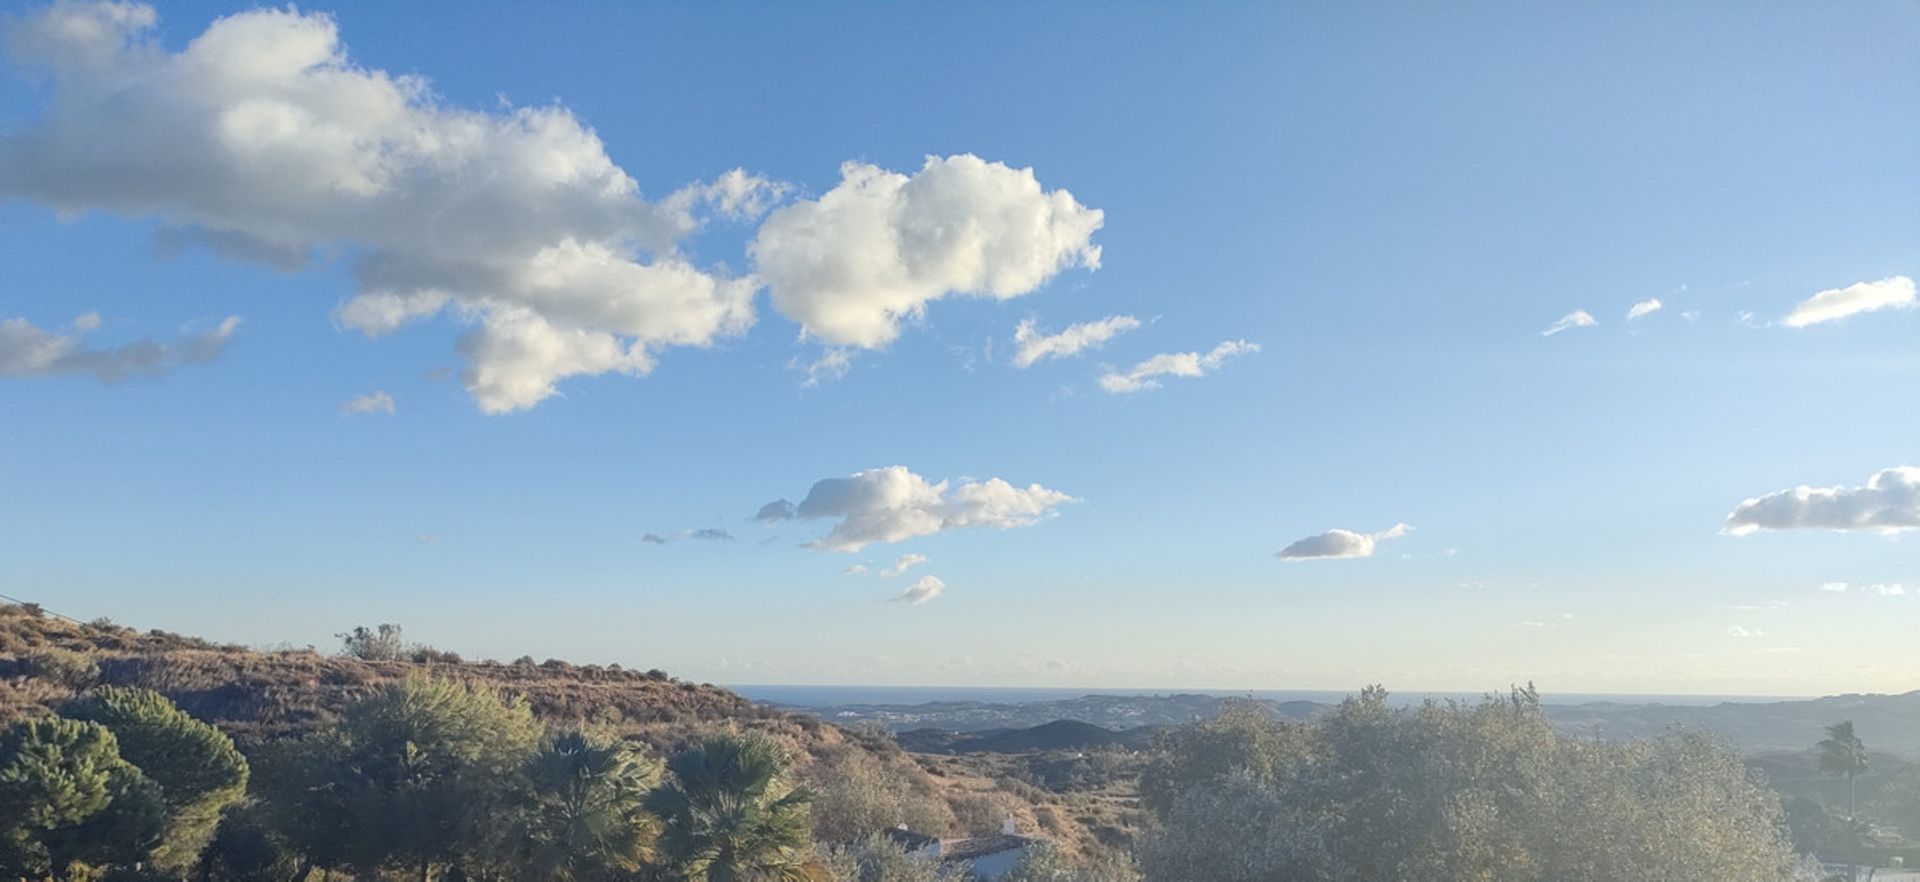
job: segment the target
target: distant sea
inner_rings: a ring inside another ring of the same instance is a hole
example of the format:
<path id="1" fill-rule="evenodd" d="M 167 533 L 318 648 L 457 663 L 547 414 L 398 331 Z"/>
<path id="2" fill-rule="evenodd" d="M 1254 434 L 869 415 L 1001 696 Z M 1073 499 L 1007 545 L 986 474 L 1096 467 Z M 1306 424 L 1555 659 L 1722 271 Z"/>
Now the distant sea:
<path id="1" fill-rule="evenodd" d="M 837 707 L 851 705 L 916 705 L 937 702 L 976 702 L 998 704 L 1020 704 L 1069 700 L 1091 695 L 1138 697 L 1183 694 L 1248 697 L 1278 701 L 1309 701 L 1333 704 L 1354 693 L 1342 691 L 1306 690 L 1133 689 L 1118 688 L 899 686 L 738 685 L 727 685 L 729 689 L 754 701 L 804 708 Z M 1542 693 L 1545 704 L 1578 704 L 1601 702 L 1687 706 L 1708 706 L 1723 703 L 1760 703 L 1800 699 L 1804 696 Z M 1397 704 L 1413 704 L 1428 698 L 1476 700 L 1484 693 L 1452 692 L 1393 692 L 1389 696 Z"/>

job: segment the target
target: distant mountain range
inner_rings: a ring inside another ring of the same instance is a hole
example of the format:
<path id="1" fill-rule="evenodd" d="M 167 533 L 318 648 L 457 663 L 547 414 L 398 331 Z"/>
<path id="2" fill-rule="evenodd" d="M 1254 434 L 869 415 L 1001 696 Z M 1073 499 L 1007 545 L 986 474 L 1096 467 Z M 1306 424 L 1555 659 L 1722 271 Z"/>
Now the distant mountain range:
<path id="1" fill-rule="evenodd" d="M 906 749 L 930 753 L 1017 752 L 1038 749 L 1068 749 L 1144 743 L 1154 727 L 1185 724 L 1211 716 L 1227 701 L 1253 701 L 1281 719 L 1312 719 L 1332 706 L 1324 702 L 1236 699 L 1213 695 L 1176 694 L 1152 696 L 1089 695 L 1076 698 L 1025 702 L 943 701 L 912 705 L 855 704 L 818 707 L 788 706 L 840 724 L 873 723 L 895 732 Z M 1746 754 L 1806 750 L 1822 738 L 1825 725 L 1850 719 L 1873 750 L 1920 760 L 1920 691 L 1895 695 L 1841 695 L 1814 699 L 1690 706 L 1599 701 L 1546 706 L 1551 719 L 1565 731 L 1608 738 L 1649 737 L 1676 726 L 1698 727 L 1717 732 Z"/>

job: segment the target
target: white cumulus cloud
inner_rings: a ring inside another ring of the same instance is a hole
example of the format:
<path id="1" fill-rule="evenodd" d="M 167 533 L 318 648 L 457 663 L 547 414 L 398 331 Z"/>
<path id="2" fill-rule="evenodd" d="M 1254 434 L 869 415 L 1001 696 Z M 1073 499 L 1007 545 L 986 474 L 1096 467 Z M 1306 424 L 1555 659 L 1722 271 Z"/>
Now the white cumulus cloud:
<path id="1" fill-rule="evenodd" d="M 909 586 L 900 594 L 893 598 L 895 601 L 904 602 L 910 605 L 920 605 L 932 600 L 941 595 L 946 587 L 944 581 L 934 575 L 924 575 Z"/>
<path id="2" fill-rule="evenodd" d="M 1243 340 L 1223 342 L 1207 353 L 1188 352 L 1159 354 L 1138 363 L 1126 371 L 1109 370 L 1098 379 L 1101 387 L 1109 393 L 1118 394 L 1131 393 L 1160 387 L 1159 377 L 1170 376 L 1194 378 L 1203 376 L 1216 370 L 1230 357 L 1260 352 L 1260 346 Z"/>
<path id="3" fill-rule="evenodd" d="M 1812 530 L 1897 532 L 1920 527 L 1920 467 L 1904 466 L 1886 469 L 1870 477 L 1864 486 L 1820 488 L 1803 485 L 1743 501 L 1727 518 L 1722 532 L 1738 536 L 1764 530 Z"/>
<path id="4" fill-rule="evenodd" d="M 390 415 L 396 413 L 396 404 L 392 396 L 384 391 L 377 390 L 370 393 L 354 397 L 343 403 L 341 407 L 342 412 L 348 414 L 365 414 L 382 413 Z"/>
<path id="5" fill-rule="evenodd" d="M 911 553 L 900 556 L 895 564 L 881 571 L 879 575 L 884 578 L 890 578 L 901 575 L 915 567 L 928 562 L 930 558 L 924 554 L 916 553 Z"/>
<path id="6" fill-rule="evenodd" d="M 1627 313 L 1626 319 L 1630 321 L 1639 319 L 1661 310 L 1664 305 L 1658 298 L 1650 298 L 1650 299 L 1638 302 L 1632 305 Z"/>
<path id="7" fill-rule="evenodd" d="M 1405 523 L 1399 523 L 1386 530 L 1374 533 L 1360 533 L 1343 529 L 1332 529 L 1320 534 L 1300 539 L 1290 544 L 1277 553 L 1278 557 L 1288 560 L 1363 558 L 1372 556 L 1379 542 L 1405 536 L 1413 528 Z"/>
<path id="8" fill-rule="evenodd" d="M 1103 212 L 1080 205 L 1067 190 L 1044 190 L 1030 169 L 1018 169 L 970 155 L 930 158 L 911 176 L 852 161 L 842 165 L 842 182 L 816 200 L 802 200 L 774 211 L 761 226 L 749 251 L 776 309 L 801 325 L 806 334 L 832 346 L 881 347 L 898 337 L 900 321 L 921 316 L 930 302 L 955 293 L 1005 300 L 1031 293 L 1065 268 L 1099 266 L 1100 250 L 1090 239 L 1103 223 Z"/>
<path id="9" fill-rule="evenodd" d="M 172 343 L 145 339 L 114 347 L 88 348 L 79 337 L 100 327 L 99 315 L 87 312 L 74 320 L 75 335 L 42 329 L 23 318 L 0 320 L 0 378 L 22 378 L 69 375 L 86 376 L 105 382 L 117 382 L 133 376 L 157 376 L 182 366 L 207 364 L 219 357 L 231 340 L 241 320 L 237 317 L 228 317 L 212 329 L 190 334 Z"/>
<path id="10" fill-rule="evenodd" d="M 818 481 L 798 505 L 782 500 L 766 504 L 755 517 L 760 520 L 829 519 L 837 521 L 825 537 L 807 545 L 821 550 L 856 552 L 870 543 L 887 543 L 969 527 L 1010 528 L 1031 525 L 1074 498 L 1034 483 L 1022 489 L 996 477 L 985 481 L 931 482 L 903 466 L 896 465 Z"/>
<path id="11" fill-rule="evenodd" d="M 1783 324 L 1797 328 L 1841 319 L 1857 314 L 1891 308 L 1906 309 L 1913 308 L 1916 303 L 1916 289 L 1914 280 L 1905 276 L 1894 276 L 1877 281 L 1857 283 L 1844 288 L 1823 290 L 1797 305 L 1783 320 Z"/>
<path id="12" fill-rule="evenodd" d="M 1551 336 L 1573 328 L 1594 326 L 1598 324 L 1597 319 L 1583 309 L 1578 309 L 1557 320 L 1547 328 L 1540 332 L 1540 336 Z"/>
<path id="13" fill-rule="evenodd" d="M 15 60 L 41 73 L 53 92 L 43 114 L 0 137 L 0 195 L 30 199 L 68 213 L 96 210 L 161 220 L 169 242 L 194 244 L 291 269 L 322 253 L 348 255 L 359 290 L 335 314 L 340 323 L 374 336 L 444 311 L 476 326 L 459 345 L 469 362 L 464 382 L 483 411 L 497 413 L 528 407 L 555 393 L 557 381 L 577 374 L 646 373 L 661 347 L 706 345 L 751 325 L 754 282 L 695 267 L 675 247 L 699 222 L 693 208 L 742 216 L 765 208 L 777 187 L 741 172 L 656 204 L 643 200 L 633 179 L 608 157 L 599 138 L 564 108 L 550 106 L 479 112 L 446 106 L 420 77 L 362 68 L 349 61 L 332 17 L 289 9 L 257 9 L 220 18 L 176 53 L 157 41 L 153 8 L 131 3 L 61 2 L 12 23 L 9 48 Z"/>
<path id="14" fill-rule="evenodd" d="M 1090 348 L 1097 348 L 1119 334 L 1140 327 L 1140 321 L 1132 316 L 1118 315 L 1090 322 L 1073 324 L 1057 334 L 1048 335 L 1037 330 L 1034 319 L 1023 320 L 1016 328 L 1014 339 L 1017 348 L 1012 361 L 1017 367 L 1025 368 L 1043 359 L 1068 357 Z"/>

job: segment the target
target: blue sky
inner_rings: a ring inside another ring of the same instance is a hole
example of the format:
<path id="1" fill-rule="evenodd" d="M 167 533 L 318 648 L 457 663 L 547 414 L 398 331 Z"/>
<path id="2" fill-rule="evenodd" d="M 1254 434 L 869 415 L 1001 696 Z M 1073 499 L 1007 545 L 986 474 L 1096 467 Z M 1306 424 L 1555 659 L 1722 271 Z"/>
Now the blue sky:
<path id="1" fill-rule="evenodd" d="M 258 644 L 321 644 L 353 624 L 387 621 L 468 655 L 614 661 L 720 682 L 1479 689 L 1532 679 L 1549 691 L 1803 694 L 1912 688 L 1908 625 L 1920 612 L 1919 502 L 1869 477 L 1919 462 L 1920 310 L 1910 309 L 1920 241 L 1919 15 L 1908 5 L 1222 5 L 1198 11 L 1143 4 L 511 7 L 303 4 L 298 14 L 182 2 L 159 11 L 75 4 L 13 8 L 0 113 L 0 340 L 0 590 L 62 611 Z M 890 540 L 834 551 L 836 518 L 754 521 L 770 500 L 831 513 L 834 479 L 897 465 L 947 490 L 921 507 L 860 509 Z M 850 161 L 930 194 L 865 227 L 832 212 Z M 351 304 L 389 278 L 432 280 L 438 311 L 374 336 Z M 1095 347 L 1017 367 L 1016 326 L 1051 333 L 1118 315 L 1139 323 Z M 1101 386 L 1154 356 L 1257 345 L 1131 393 Z M 566 238 L 612 251 L 549 287 L 538 274 Z M 295 270 L 206 245 L 220 235 L 309 253 Z M 1725 533 L 1741 503 L 1802 485 L 1841 491 L 1754 508 L 1752 535 Z M 378 72 L 425 79 L 396 104 L 356 105 Z M 1283 561 L 1275 553 L 1308 537 L 1344 554 L 1399 523 L 1364 556 Z M 669 264 L 687 270 L 657 299 L 629 283 Z M 534 365 L 526 324 L 575 342 Z M 140 340 L 156 368 L 109 383 Z M 847 369 L 808 385 L 805 366 L 836 351 Z M 903 576 L 878 574 L 907 553 L 929 558 Z M 393 404 L 353 413 L 346 402 L 378 391 Z M 900 296 L 924 310 L 900 317 L 874 305 Z M 1541 334 L 1578 310 L 1596 323 Z"/>

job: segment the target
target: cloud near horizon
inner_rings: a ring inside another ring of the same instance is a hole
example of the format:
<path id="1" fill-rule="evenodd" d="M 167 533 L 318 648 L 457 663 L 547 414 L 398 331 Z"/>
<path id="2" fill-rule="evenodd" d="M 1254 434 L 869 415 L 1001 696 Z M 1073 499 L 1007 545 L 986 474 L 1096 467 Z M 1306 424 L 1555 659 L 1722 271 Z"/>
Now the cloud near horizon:
<path id="1" fill-rule="evenodd" d="M 98 313 L 89 312 L 76 317 L 71 334 L 42 329 L 23 318 L 0 320 L 0 378 L 24 378 L 62 376 L 85 376 L 110 384 L 134 377 L 157 377 L 184 366 L 205 365 L 217 359 L 226 349 L 242 319 L 229 316 L 211 330 L 190 334 L 173 343 L 144 339 L 111 348 L 86 348 L 81 338 L 102 326 Z"/>
<path id="2" fill-rule="evenodd" d="M 913 606 L 921 605 L 938 597 L 944 592 L 946 585 L 942 579 L 932 575 L 924 575 L 892 599 L 897 602 L 903 602 Z"/>
<path id="3" fill-rule="evenodd" d="M 1076 500 L 1071 496 L 1033 483 L 1022 489 L 999 478 L 973 481 L 931 483 L 901 465 L 861 471 L 847 477 L 818 480 L 799 504 L 778 500 L 761 506 L 754 519 L 764 521 L 833 519 L 837 521 L 824 538 L 807 543 L 807 547 L 828 551 L 856 552 L 872 543 L 887 543 L 970 527 L 1010 528 L 1030 525 L 1053 513 L 1054 509 Z"/>
<path id="4" fill-rule="evenodd" d="M 1275 555 L 1289 561 L 1324 559 L 1346 559 L 1372 557 L 1379 542 L 1403 537 L 1414 528 L 1404 523 L 1398 523 L 1387 530 L 1366 534 L 1338 528 L 1294 541 Z"/>
<path id="5" fill-rule="evenodd" d="M 1913 280 L 1905 276 L 1894 276 L 1874 282 L 1860 282 L 1845 288 L 1824 290 L 1801 302 L 1781 322 L 1789 327 L 1800 328 L 1841 319 L 1858 314 L 1888 309 L 1910 309 L 1916 306 L 1916 288 Z"/>
<path id="6" fill-rule="evenodd" d="M 1117 335 L 1139 327 L 1141 322 L 1132 316 L 1116 315 L 1095 321 L 1073 324 L 1057 334 L 1047 335 L 1037 330 L 1035 320 L 1030 318 L 1019 322 L 1013 338 L 1017 348 L 1013 360 L 1015 367 L 1026 368 L 1043 359 L 1069 357 L 1087 349 L 1099 347 Z"/>
<path id="7" fill-rule="evenodd" d="M 1103 212 L 1083 206 L 1066 190 L 1044 190 L 1030 168 L 1016 169 L 969 154 L 929 158 L 910 176 L 856 161 L 842 164 L 842 182 L 816 200 L 802 200 L 773 211 L 762 225 L 748 249 L 758 276 L 766 284 L 774 309 L 802 326 L 804 335 L 832 347 L 881 348 L 898 337 L 902 320 L 921 318 L 930 303 L 950 295 L 981 296 L 1004 300 L 1032 293 L 1064 269 L 1098 269 L 1101 249 L 1090 240 L 1103 223 Z"/>
<path id="8" fill-rule="evenodd" d="M 1901 466 L 1882 470 L 1869 478 L 1864 486 L 1820 488 L 1804 485 L 1745 500 L 1727 517 L 1721 532 L 1738 537 L 1759 531 L 1816 530 L 1895 533 L 1920 527 L 1920 467 Z"/>
<path id="9" fill-rule="evenodd" d="M 1202 377 L 1219 369 L 1227 359 L 1238 355 L 1258 353 L 1261 346 L 1244 340 L 1223 341 L 1209 352 L 1162 353 L 1140 362 L 1125 372 L 1110 369 L 1099 378 L 1100 387 L 1112 394 L 1127 394 L 1161 387 L 1158 377 L 1169 376 L 1193 378 Z"/>

